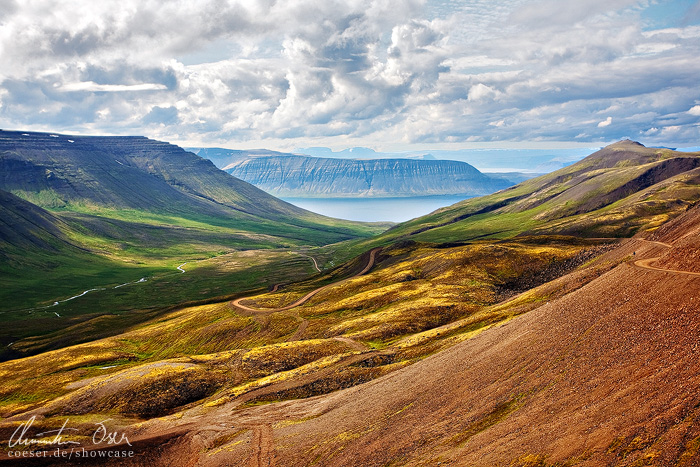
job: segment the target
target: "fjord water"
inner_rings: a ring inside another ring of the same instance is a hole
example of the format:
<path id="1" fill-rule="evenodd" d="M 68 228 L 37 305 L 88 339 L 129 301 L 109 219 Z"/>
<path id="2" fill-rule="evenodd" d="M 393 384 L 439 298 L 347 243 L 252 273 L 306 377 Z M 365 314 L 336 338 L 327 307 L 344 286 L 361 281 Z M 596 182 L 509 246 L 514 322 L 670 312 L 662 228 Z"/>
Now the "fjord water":
<path id="1" fill-rule="evenodd" d="M 393 222 L 403 222 L 429 213 L 439 208 L 448 206 L 471 197 L 470 196 L 446 195 L 444 196 L 431 196 L 388 198 L 282 198 L 287 202 L 316 213 L 331 217 L 348 220 L 370 222 L 388 221 Z"/>

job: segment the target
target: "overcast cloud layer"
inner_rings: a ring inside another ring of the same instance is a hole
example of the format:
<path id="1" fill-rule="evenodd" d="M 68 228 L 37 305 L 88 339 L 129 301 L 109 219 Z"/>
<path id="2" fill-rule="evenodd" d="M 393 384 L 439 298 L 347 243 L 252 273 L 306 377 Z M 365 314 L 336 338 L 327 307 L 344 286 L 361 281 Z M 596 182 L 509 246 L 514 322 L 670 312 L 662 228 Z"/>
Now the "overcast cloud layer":
<path id="1" fill-rule="evenodd" d="M 574 143 L 601 143 L 628 137 L 648 144 L 697 145 L 700 138 L 700 2 L 685 1 L 585 0 L 564 3 L 558 0 L 323 0 L 205 0 L 191 1 L 125 0 L 0 0 L 0 128 L 91 134 L 139 134 L 183 144 L 233 147 L 258 146 L 282 149 L 319 145 L 338 147 L 362 145 L 384 150 L 454 143 L 458 146 L 495 142 L 502 147 L 521 142 L 560 141 Z"/>

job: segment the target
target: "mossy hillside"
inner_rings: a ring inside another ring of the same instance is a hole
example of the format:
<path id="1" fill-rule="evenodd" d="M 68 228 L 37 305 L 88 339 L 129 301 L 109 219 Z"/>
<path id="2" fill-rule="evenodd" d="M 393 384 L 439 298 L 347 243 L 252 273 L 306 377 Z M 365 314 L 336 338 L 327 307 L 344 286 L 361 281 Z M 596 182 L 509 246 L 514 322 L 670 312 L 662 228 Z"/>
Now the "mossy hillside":
<path id="1" fill-rule="evenodd" d="M 108 276 L 98 263 L 93 275 L 86 275 L 81 283 L 67 268 L 59 280 L 74 296 L 99 284 L 104 288 L 48 308 L 38 308 L 4 312 L 2 317 L 14 324 L 0 331 L 0 336 L 4 341 L 5 352 L 12 351 L 16 356 L 47 350 L 117 334 L 130 327 L 151 317 L 167 312 L 167 308 L 179 303 L 202 301 L 211 301 L 215 297 L 227 296 L 234 297 L 236 292 L 303 278 L 317 274 L 312 262 L 306 255 L 284 250 L 264 250 L 260 251 L 239 251 L 216 257 L 187 263 L 183 268 L 186 272 L 182 273 L 174 268 L 179 264 L 171 264 L 169 268 L 154 269 L 151 275 L 146 276 L 148 281 L 117 287 L 126 282 L 138 281 L 143 271 L 127 267 L 123 275 Z M 41 288 L 46 278 L 34 275 L 19 279 L 9 274 L 2 281 L 14 281 L 13 288 L 34 297 L 33 290 L 27 283 Z M 91 265 L 79 257 L 66 263 L 87 273 Z M 40 306 L 49 306 L 56 300 L 63 300 L 71 296 L 52 296 Z M 47 286 L 46 295 L 57 290 Z M 120 269 L 110 269 L 106 271 L 120 271 Z"/>
<path id="2" fill-rule="evenodd" d="M 20 381 L 10 376 L 11 389 L 2 405 L 5 414 L 40 406 L 74 391 L 67 386 L 138 366 L 170 361 L 203 365 L 224 380 L 212 395 L 202 395 L 207 404 L 216 406 L 218 400 L 239 400 L 245 403 L 269 402 L 286 398 L 305 397 L 357 384 L 418 360 L 511 319 L 587 283 L 616 263 L 589 263 L 590 253 L 597 241 L 558 235 L 522 236 L 525 232 L 580 219 L 583 234 L 596 238 L 597 230 L 585 231 L 586 225 L 595 225 L 595 214 L 604 213 L 611 232 L 628 232 L 628 208 L 649 214 L 637 224 L 643 230 L 688 205 L 697 188 L 692 169 L 669 177 L 627 195 L 618 189 L 639 177 L 639 167 L 628 158 L 609 166 L 615 171 L 631 166 L 636 172 L 620 185 L 608 187 L 593 197 L 584 198 L 586 207 L 605 199 L 602 207 L 561 218 L 551 217 L 552 202 L 567 192 L 555 187 L 528 200 L 503 192 L 474 201 L 467 216 L 461 204 L 426 217 L 443 224 L 434 228 L 411 230 L 402 237 L 403 225 L 370 242 L 358 240 L 303 253 L 318 255 L 323 269 L 332 266 L 334 249 L 346 257 L 380 243 L 386 246 L 377 257 L 377 264 L 368 274 L 336 283 L 296 309 L 275 313 L 251 313 L 233 308 L 228 300 L 200 306 L 189 306 L 149 316 L 120 334 L 104 339 L 115 354 L 106 355 L 117 365 L 90 365 L 48 373 L 54 351 L 37 356 L 32 364 L 41 370 Z M 362 259 L 296 285 L 289 284 L 273 293 L 261 293 L 245 303 L 253 307 L 276 306 L 317 286 L 337 282 L 362 268 Z M 274 365 L 258 358 L 247 370 L 242 365 L 246 353 L 271 346 Z M 572 180 L 581 174 L 581 184 L 605 175 L 606 166 L 591 164 L 597 174 L 592 178 L 574 169 L 564 174 Z M 77 353 L 99 361 L 104 349 L 85 344 Z M 532 193 L 538 182 L 513 188 L 515 193 Z M 111 408 L 101 406 L 100 410 L 120 412 L 120 395 Z M 446 222 L 439 217 L 450 211 L 457 215 Z M 73 347 L 55 351 L 65 359 Z M 619 199 L 613 202 L 608 195 L 617 189 Z M 566 281 L 555 278 L 575 269 Z M 674 199 L 674 192 L 684 192 L 685 200 Z M 313 342 L 302 350 L 295 347 L 307 341 Z M 514 208 L 514 203 L 522 201 L 523 211 Z M 674 159 L 664 152 L 664 160 Z"/>
<path id="3" fill-rule="evenodd" d="M 698 198 L 698 178 L 694 170 L 672 177 L 598 209 L 571 216 L 558 218 L 552 215 L 560 210 L 571 210 L 575 203 L 557 198 L 584 185 L 588 191 L 595 191 L 600 180 L 608 179 L 612 185 L 601 184 L 605 188 L 596 196 L 602 196 L 635 178 L 645 168 L 632 164 L 635 158 L 628 158 L 624 164 L 610 168 L 568 167 L 553 177 L 549 176 L 527 181 L 512 189 L 485 197 L 467 201 L 396 228 L 370 241 L 356 240 L 314 249 L 313 254 L 323 269 L 332 269 L 346 259 L 376 245 L 386 245 L 402 236 L 401 232 L 409 228 L 413 233 L 408 237 L 430 242 L 461 241 L 489 238 L 499 239 L 510 238 L 528 231 L 547 233 L 563 232 L 594 237 L 613 237 L 628 236 L 640 230 L 653 229 L 661 223 L 683 211 L 689 203 Z M 172 235 L 179 239 L 175 246 L 167 247 L 167 241 L 154 241 L 150 249 L 139 245 L 139 239 L 130 239 L 132 230 L 126 227 L 118 229 L 115 238 L 123 235 L 121 243 L 95 242 L 92 248 L 104 251 L 113 256 L 122 255 L 131 265 L 157 262 L 171 273 L 183 258 L 201 260 L 204 255 L 212 255 L 206 243 L 189 243 L 182 232 L 204 228 L 205 222 L 193 222 L 179 232 L 169 231 L 164 237 Z M 142 294 L 151 301 L 142 305 L 149 306 L 154 302 L 153 297 L 175 297 L 186 301 L 186 296 L 177 291 L 194 292 L 195 296 L 205 298 L 209 287 L 186 287 L 190 277 L 172 275 L 173 284 L 184 281 L 184 287 L 176 286 Z M 500 208 L 448 223 L 439 228 L 421 229 L 446 219 L 464 216 L 503 203 Z M 145 215 L 157 230 L 174 220 L 173 216 Z M 228 293 L 223 285 L 212 285 L 210 297 Z M 214 254 L 223 252 L 231 245 L 217 240 L 211 246 L 218 249 Z M 221 228 L 221 232 L 209 231 L 211 235 L 223 237 L 237 233 Z M 133 303 L 132 309 L 140 306 L 142 298 L 124 299 L 122 303 Z M 126 269 L 120 280 L 136 279 L 131 269 Z M 245 239 L 253 246 L 261 239 L 252 235 Z M 12 294 L 10 301 L 30 294 Z M 651 165 L 658 164 L 658 160 L 645 156 Z M 71 276 L 71 267 L 67 267 L 65 276 L 67 281 Z M 123 212 L 112 216 L 128 217 L 131 212 Z M 661 151 L 664 161 L 670 157 L 667 151 Z M 38 289 L 36 281 L 25 290 Z M 94 282 L 85 282 L 85 289 L 94 286 Z M 523 198 L 509 203 L 502 202 L 512 198 Z M 69 304 L 87 303 L 82 299 Z M 645 153 L 656 154 L 650 147 Z M 561 184 L 550 183 L 557 178 Z M 206 267 L 200 270 L 208 276 Z M 257 277 L 264 278 L 267 274 L 261 273 Z M 578 176 L 579 183 L 572 182 Z"/>
<path id="4" fill-rule="evenodd" d="M 137 280 L 143 277 L 176 271 L 178 265 L 243 250 L 283 248 L 292 249 L 307 249 L 299 239 L 300 232 L 290 227 L 283 238 L 245 230 L 246 225 L 235 221 L 225 224 L 219 219 L 200 218 L 196 220 L 144 213 L 106 211 L 112 217 L 94 216 L 72 213 L 58 216 L 66 223 L 63 231 L 66 241 L 53 250 L 4 246 L 2 253 L 7 259 L 1 266 L 4 280 L 2 310 L 18 309 L 46 305 L 91 288 L 107 287 Z M 331 232 L 327 238 L 322 231 L 313 235 L 307 232 L 320 245 L 338 240 Z M 254 226 L 263 233 L 268 226 L 262 221 Z M 350 258 L 335 258 L 338 264 Z M 160 305 L 169 305 L 174 303 L 166 301 Z"/>
<path id="5" fill-rule="evenodd" d="M 175 269 L 176 262 L 168 269 L 148 277 L 146 282 L 132 284 L 114 289 L 114 284 L 50 308 L 4 312 L 5 318 L 13 321 L 14 325 L 0 333 L 10 347 L 5 347 L 5 354 L 13 358 L 118 334 L 155 316 L 166 315 L 175 303 L 210 303 L 240 297 L 240 290 L 264 292 L 276 284 L 283 284 L 280 290 L 290 297 L 303 295 L 308 290 L 343 279 L 359 271 L 367 261 L 361 256 L 322 275 L 318 274 L 310 254 L 323 266 L 326 257 L 308 249 L 292 250 L 257 250 L 237 251 L 212 258 L 189 262 L 183 266 L 185 273 Z M 309 278 L 293 287 L 283 285 Z M 74 285 L 77 294 L 81 291 Z"/>
<path id="6" fill-rule="evenodd" d="M 229 301 L 179 309 L 150 319 L 119 335 L 2 364 L 0 370 L 6 381 L 0 406 L 5 414 L 16 413 L 71 394 L 82 381 L 102 380 L 117 372 L 163 362 L 183 362 L 207 369 L 212 379 L 204 381 L 200 370 L 179 374 L 164 373 L 138 389 L 139 394 L 147 392 L 150 384 L 157 394 L 167 381 L 175 382 L 189 395 L 195 382 L 213 390 L 196 396 L 213 402 L 223 396 L 226 400 L 269 387 L 271 391 L 250 397 L 260 401 L 321 393 L 361 382 L 400 367 L 474 335 L 485 328 L 524 312 L 557 292 L 553 291 L 534 292 L 532 296 L 521 296 L 496 306 L 502 287 L 508 287 L 529 271 L 548 270 L 555 264 L 577 256 L 589 246 L 575 239 L 554 238 L 548 245 L 508 242 L 495 245 L 485 243 L 446 249 L 423 245 L 384 250 L 378 257 L 378 264 L 369 274 L 348 280 L 317 295 L 306 304 L 296 309 L 266 315 L 250 314 L 234 309 Z M 96 410 L 125 414 L 128 396 L 118 391 L 106 398 L 92 398 Z M 348 337 L 366 346 L 367 357 L 355 363 L 347 359 L 358 354 L 357 350 L 335 337 Z M 152 409 L 140 408 L 138 416 L 169 413 L 177 407 L 158 405 L 154 400 Z M 274 390 L 275 384 L 292 381 L 290 389 Z M 77 406 L 61 402 L 61 414 Z M 182 404 L 194 403 L 188 395 Z"/>
<path id="7" fill-rule="evenodd" d="M 436 242 L 470 241 L 486 238 L 509 238 L 527 232 L 567 233 L 593 237 L 627 237 L 641 230 L 653 229 L 659 225 L 658 212 L 665 212 L 669 218 L 676 216 L 700 197 L 699 171 L 700 159 L 698 153 L 681 153 L 668 150 L 624 144 L 620 146 L 612 145 L 567 168 L 524 182 L 514 187 L 483 197 L 466 200 L 417 219 L 399 225 L 368 241 L 357 241 L 360 245 L 386 244 L 402 239 Z M 612 209 L 617 212 L 601 221 L 597 219 L 601 216 L 605 217 Z M 557 229 L 562 225 L 571 225 L 570 229 L 561 232 Z"/>

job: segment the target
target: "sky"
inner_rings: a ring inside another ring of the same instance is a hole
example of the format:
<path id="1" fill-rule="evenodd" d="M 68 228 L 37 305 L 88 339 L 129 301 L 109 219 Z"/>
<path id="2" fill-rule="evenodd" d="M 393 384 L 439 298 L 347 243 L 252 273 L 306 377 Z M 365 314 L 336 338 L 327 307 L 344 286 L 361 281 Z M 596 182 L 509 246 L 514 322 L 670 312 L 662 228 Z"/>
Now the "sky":
<path id="1" fill-rule="evenodd" d="M 319 146 L 341 149 L 360 145 L 382 151 L 506 147 L 523 148 L 590 147 L 628 138 L 650 145 L 699 146 L 700 135 L 700 1 L 578 0 L 570 3 L 557 0 L 117 0 L 0 0 L 0 128 L 80 134 L 142 135 L 186 146 L 282 149 Z"/>

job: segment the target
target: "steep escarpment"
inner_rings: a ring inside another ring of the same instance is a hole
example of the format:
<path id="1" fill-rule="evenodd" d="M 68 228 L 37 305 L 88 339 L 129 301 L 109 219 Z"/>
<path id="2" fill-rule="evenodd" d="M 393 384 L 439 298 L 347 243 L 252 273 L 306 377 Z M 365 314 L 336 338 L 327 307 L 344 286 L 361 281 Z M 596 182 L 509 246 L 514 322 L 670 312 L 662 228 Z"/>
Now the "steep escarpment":
<path id="1" fill-rule="evenodd" d="M 63 223 L 49 212 L 0 189 L 0 255 L 12 249 L 23 249 L 27 248 L 47 250 L 55 252 L 60 248 L 69 244 L 68 240 L 60 227 Z"/>
<path id="2" fill-rule="evenodd" d="M 219 170 L 210 162 L 169 143 L 133 136 L 126 137 L 78 136 L 0 131 L 0 188 L 46 209 L 77 210 L 82 211 L 99 209 L 133 210 L 191 216 L 208 216 L 249 221 L 273 221 L 294 226 L 335 230 L 356 227 L 351 223 L 340 223 L 309 212 L 278 199 L 251 185 Z M 337 240 L 349 238 L 346 231 Z"/>
<path id="3" fill-rule="evenodd" d="M 236 161 L 224 167 L 225 171 L 277 196 L 298 197 L 397 197 L 456 194 L 469 196 L 484 195 L 510 186 L 510 182 L 486 176 L 470 165 L 460 161 L 392 159 L 362 160 L 319 158 L 291 155 L 279 156 L 253 156 Z"/>
<path id="4" fill-rule="evenodd" d="M 0 188 L 47 208 L 64 208 L 71 205 L 94 205 L 121 209 L 164 210 L 190 209 L 194 204 L 197 209 L 215 213 L 223 206 L 251 214 L 305 214 L 301 210 L 270 196 L 250 185 L 218 171 L 212 163 L 195 156 L 174 145 L 142 137 L 86 137 L 1 131 L 0 136 Z"/>

